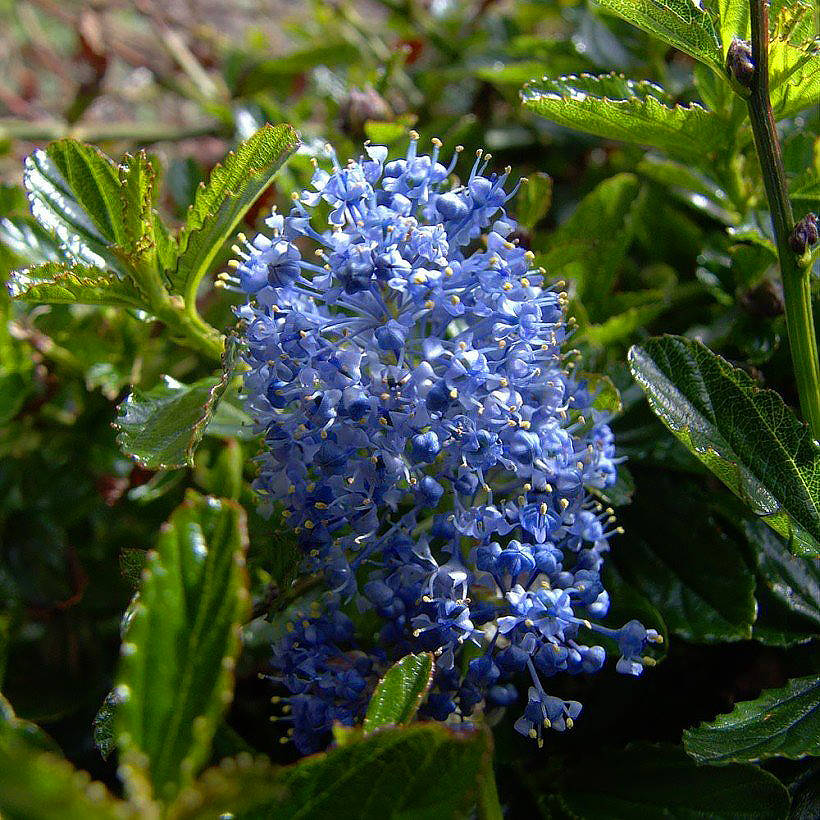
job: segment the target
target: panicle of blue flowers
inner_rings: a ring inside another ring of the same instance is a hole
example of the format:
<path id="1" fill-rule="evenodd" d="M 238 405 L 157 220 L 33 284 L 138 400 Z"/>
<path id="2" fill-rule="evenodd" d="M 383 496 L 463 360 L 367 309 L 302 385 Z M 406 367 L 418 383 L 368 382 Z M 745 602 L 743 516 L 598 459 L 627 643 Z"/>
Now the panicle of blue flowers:
<path id="1" fill-rule="evenodd" d="M 430 717 L 455 720 L 469 717 L 479 705 L 509 705 L 518 696 L 511 682 L 522 671 L 531 677 L 527 706 L 516 727 L 540 741 L 543 728 L 569 729 L 582 707 L 545 694 L 543 680 L 559 672 L 595 673 L 605 661 L 604 649 L 583 642 L 596 632 L 614 637 L 621 649 L 618 671 L 640 674 L 645 646 L 661 638 L 634 621 L 615 631 L 591 622 L 607 614 L 609 599 L 600 579 L 603 556 L 616 529 L 611 509 L 603 510 L 588 489 L 610 487 L 617 475 L 613 436 L 585 382 L 574 378 L 562 348 L 568 335 L 563 282 L 550 286 L 515 237 L 516 224 L 506 213 L 508 173 L 488 173 L 489 156 L 479 151 L 467 178 L 455 183 L 451 175 L 459 153 L 445 166 L 435 139 L 430 155 L 418 154 L 418 137 L 412 134 L 406 157 L 388 162 L 385 147 L 366 145 L 364 156 L 343 166 L 328 147 L 332 170 L 315 169 L 311 189 L 295 195 L 287 218 L 275 213 L 266 221 L 268 230 L 240 248 L 233 282 L 252 299 L 239 312 L 246 321 L 248 406 L 265 438 L 256 487 L 266 501 L 279 503 L 304 552 L 304 570 L 323 574 L 332 604 L 329 613 L 304 619 L 275 650 L 275 676 L 289 692 L 294 738 L 302 751 L 312 750 L 333 720 L 351 724 L 361 713 L 369 671 L 380 663 L 378 655 L 352 657 L 328 622 L 342 623 L 339 601 L 376 613 L 382 622 L 378 645 L 389 659 L 423 649 L 437 653 L 435 685 L 424 708 Z M 466 667 L 456 658 L 465 643 L 475 646 Z"/>

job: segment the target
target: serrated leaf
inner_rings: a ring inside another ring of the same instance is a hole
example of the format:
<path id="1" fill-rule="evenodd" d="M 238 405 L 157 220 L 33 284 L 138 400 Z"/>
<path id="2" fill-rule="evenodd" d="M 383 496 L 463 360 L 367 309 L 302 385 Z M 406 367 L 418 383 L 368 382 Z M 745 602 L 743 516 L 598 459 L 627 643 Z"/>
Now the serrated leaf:
<path id="1" fill-rule="evenodd" d="M 291 820 L 417 820 L 421 818 L 466 818 L 475 802 L 480 779 L 491 754 L 489 733 L 483 730 L 454 732 L 437 725 L 427 724 L 398 729 L 383 729 L 363 739 L 360 734 L 352 734 L 343 745 L 324 754 L 315 755 L 289 767 L 278 769 L 247 759 L 224 770 L 209 770 L 188 800 L 190 808 L 181 800 L 172 810 L 173 820 L 202 820 L 230 812 L 239 820 L 259 820 L 270 817 Z"/>
<path id="2" fill-rule="evenodd" d="M 622 545 L 612 556 L 613 562 L 626 580 L 659 610 L 669 630 L 687 640 L 711 643 L 751 638 L 756 612 L 753 577 L 738 546 L 717 525 L 708 513 L 707 498 L 698 494 L 697 486 L 683 483 L 679 476 L 653 471 L 641 482 L 641 474 L 636 474 L 637 490 L 632 504 L 618 513 L 620 521 L 626 531 Z"/>
<path id="3" fill-rule="evenodd" d="M 194 202 L 189 209 L 185 224 L 178 237 L 179 256 L 176 269 L 168 274 L 173 291 L 183 295 L 188 304 L 195 298 L 198 285 L 225 244 L 234 234 L 240 221 L 251 206 L 271 182 L 277 171 L 299 144 L 295 131 L 288 125 L 266 125 L 227 156 L 224 163 L 215 167 L 207 183 L 199 188 Z"/>
<path id="4" fill-rule="evenodd" d="M 169 234 L 154 208 L 155 193 L 154 189 L 156 174 L 145 150 L 134 155 L 126 154 L 119 167 L 120 205 L 123 223 L 123 240 L 120 250 L 131 263 L 153 267 L 158 263 L 164 271 L 176 265 L 176 242 Z"/>
<path id="5" fill-rule="evenodd" d="M 800 423 L 775 392 L 759 388 L 750 377 L 698 343 L 679 337 L 653 338 L 630 349 L 629 360 L 633 376 L 646 393 L 653 410 L 682 443 L 774 529 L 787 539 L 792 552 L 807 555 L 820 555 L 820 448 L 813 442 L 808 428 Z"/>
<path id="6" fill-rule="evenodd" d="M 37 265 L 49 262 L 57 262 L 59 258 L 59 247 L 55 239 L 44 230 L 37 222 L 20 219 L 3 218 L 0 222 L 0 242 L 15 254 L 21 260 L 20 264 L 27 265 Z"/>
<path id="7" fill-rule="evenodd" d="M 138 599 L 125 632 L 116 689 L 120 701 L 116 717 L 116 740 L 130 794 L 139 796 L 147 787 L 155 797 L 167 801 L 192 781 L 197 771 L 207 759 L 215 728 L 232 695 L 233 670 L 239 649 L 242 624 L 250 611 L 245 566 L 247 539 L 244 510 L 236 503 L 201 496 L 189 491 L 185 502 L 176 509 L 162 530 L 155 549 L 148 554 Z"/>
<path id="8" fill-rule="evenodd" d="M 114 735 L 114 727 L 116 711 L 120 703 L 120 699 L 116 691 L 112 690 L 107 695 L 102 705 L 95 716 L 92 726 L 93 737 L 94 743 L 104 760 L 109 756 L 116 746 Z"/>
<path id="9" fill-rule="evenodd" d="M 698 762 L 717 764 L 736 762 L 752 762 L 775 757 L 787 757 L 793 759 L 820 754 L 820 677 L 815 675 L 790 680 L 785 687 L 766 691 L 756 700 L 737 703 L 730 714 L 719 716 L 715 721 L 684 732 L 684 745 L 687 752 Z"/>
<path id="10" fill-rule="evenodd" d="M 658 37 L 667 43 L 697 59 L 718 73 L 723 71 L 720 43 L 713 19 L 701 3 L 696 0 L 596 0 L 597 4 L 639 28 Z"/>
<path id="11" fill-rule="evenodd" d="M 584 765 L 571 770 L 561 789 L 562 803 L 577 817 L 613 820 L 658 817 L 686 820 L 707 817 L 711 820 L 782 820 L 788 812 L 789 798 L 786 790 L 774 776 L 752 765 L 732 764 L 722 767 L 697 766 L 679 747 L 639 745 L 622 750 L 605 751 L 585 755 Z"/>
<path id="12" fill-rule="evenodd" d="M 777 120 L 793 117 L 805 108 L 816 107 L 820 94 L 820 58 L 815 49 L 797 48 L 786 42 L 775 40 L 770 44 L 770 96 L 773 113 Z"/>
<path id="13" fill-rule="evenodd" d="M 113 426 L 120 432 L 116 439 L 120 447 L 143 467 L 163 470 L 192 465 L 194 452 L 215 414 L 233 373 L 238 349 L 235 336 L 228 336 L 223 357 L 223 370 L 220 378 L 206 378 L 187 386 L 165 375 L 161 384 L 147 392 L 136 388 L 118 408 L 118 416 Z"/>
<path id="14" fill-rule="evenodd" d="M 51 144 L 45 149 L 36 151 L 26 159 L 24 177 L 33 215 L 48 232 L 54 235 L 69 258 L 77 262 L 111 269 L 124 275 L 122 264 L 110 247 L 125 238 L 120 210 L 119 185 L 116 167 L 112 161 L 96 148 L 67 138 Z"/>
<path id="15" fill-rule="evenodd" d="M 538 256 L 537 263 L 545 268 L 551 276 L 561 276 L 574 283 L 576 295 L 592 318 L 609 314 L 606 304 L 606 297 L 614 285 L 615 277 L 632 239 L 631 215 L 640 185 L 634 174 L 622 173 L 605 180 L 583 198 L 570 218 L 548 237 L 543 252 Z"/>
<path id="16" fill-rule="evenodd" d="M 750 12 L 748 0 L 717 0 L 717 6 L 719 17 L 719 30 L 724 60 L 734 38 L 750 41 Z"/>
<path id="17" fill-rule="evenodd" d="M 606 138 L 660 148 L 674 155 L 681 155 L 703 161 L 704 155 L 724 149 L 727 136 L 727 125 L 715 114 L 696 104 L 668 106 L 663 100 L 664 93 L 661 88 L 647 81 L 635 82 L 615 73 L 597 76 L 582 74 L 530 81 L 521 92 L 523 104 L 532 111 L 558 124 Z"/>
<path id="18" fill-rule="evenodd" d="M 69 267 L 58 262 L 48 262 L 35 267 L 13 272 L 8 279 L 7 286 L 12 298 L 27 301 L 72 304 L 77 303 L 114 306 L 146 310 L 142 297 L 131 283 L 102 268 L 90 265 L 76 264 Z"/>
<path id="19" fill-rule="evenodd" d="M 16 719 L 4 699 L 0 695 L 0 814 L 5 817 L 32 820 L 115 820 L 134 816 L 125 804 L 114 799 L 100 782 L 92 783 L 86 773 L 75 769 L 58 752 L 53 743 L 46 745 L 35 726 Z"/>
<path id="20" fill-rule="evenodd" d="M 407 655 L 392 666 L 378 684 L 369 703 L 363 726 L 366 734 L 387 726 L 403 725 L 410 722 L 432 683 L 433 667 L 433 656 L 429 653 Z"/>

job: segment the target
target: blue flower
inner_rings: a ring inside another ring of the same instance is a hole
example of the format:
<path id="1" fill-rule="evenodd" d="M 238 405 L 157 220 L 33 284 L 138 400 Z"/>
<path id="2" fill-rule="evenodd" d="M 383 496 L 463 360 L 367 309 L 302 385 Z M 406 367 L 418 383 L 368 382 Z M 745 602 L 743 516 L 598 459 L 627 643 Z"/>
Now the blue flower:
<path id="1" fill-rule="evenodd" d="M 566 371 L 562 349 L 567 333 L 563 284 L 550 286 L 514 237 L 516 225 L 507 212 L 507 173 L 488 172 L 490 157 L 479 152 L 464 185 L 448 184 L 458 154 L 445 166 L 437 139 L 429 155 L 419 154 L 416 134 L 404 158 L 388 161 L 386 147 L 366 146 L 365 155 L 342 166 L 330 150 L 330 169 L 316 168 L 310 189 L 294 196 L 291 213 L 268 218 L 267 230 L 240 248 L 235 283 L 250 299 L 238 312 L 245 321 L 247 405 L 264 440 L 256 488 L 268 503 L 277 501 L 303 550 L 305 570 L 322 574 L 331 599 L 327 615 L 313 614 L 274 647 L 274 677 L 290 694 L 295 741 L 301 750 L 319 748 L 333 720 L 350 723 L 358 718 L 382 659 L 425 649 L 436 652 L 436 677 L 425 713 L 438 719 L 463 720 L 482 703 L 510 705 L 515 675 L 528 672 L 533 686 L 518 729 L 540 739 L 543 728 L 569 729 L 581 706 L 546 695 L 540 677 L 596 672 L 604 663 L 604 650 L 581 642 L 590 631 L 613 636 L 621 648 L 620 672 L 640 672 L 645 647 L 660 638 L 634 621 L 616 632 L 589 621 L 606 613 L 610 601 L 599 575 L 616 526 L 588 490 L 612 485 L 618 463 L 608 419 L 595 408 L 587 385 Z M 349 605 L 380 619 L 378 652 L 366 655 L 352 646 L 352 624 L 340 610 Z M 467 643 L 481 647 L 479 657 L 464 663 L 459 656 Z"/>

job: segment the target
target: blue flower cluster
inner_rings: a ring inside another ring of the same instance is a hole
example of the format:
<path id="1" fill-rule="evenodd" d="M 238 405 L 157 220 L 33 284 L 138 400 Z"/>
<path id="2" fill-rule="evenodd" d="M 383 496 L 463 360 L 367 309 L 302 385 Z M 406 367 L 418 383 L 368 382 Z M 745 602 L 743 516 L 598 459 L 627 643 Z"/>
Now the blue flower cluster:
<path id="1" fill-rule="evenodd" d="M 332 720 L 351 723 L 361 712 L 367 676 L 377 661 L 342 648 L 352 627 L 339 610 L 340 603 L 377 614 L 382 625 L 377 644 L 388 659 L 427 649 L 437 654 L 435 684 L 424 708 L 432 718 L 458 720 L 470 716 L 479 705 L 509 705 L 518 695 L 511 681 L 523 671 L 533 680 L 518 730 L 540 740 L 544 728 L 569 729 L 582 707 L 545 694 L 543 679 L 562 672 L 595 673 L 604 663 L 604 649 L 584 642 L 596 632 L 611 636 L 621 648 L 618 670 L 639 675 L 645 646 L 661 638 L 634 621 L 614 631 L 590 622 L 606 614 L 610 602 L 599 575 L 615 519 L 588 492 L 610 486 L 616 478 L 613 436 L 586 383 L 573 378 L 562 350 L 567 334 L 563 283 L 550 286 L 514 237 L 516 225 L 505 211 L 507 174 L 486 173 L 489 157 L 479 152 L 466 181 L 452 179 L 458 151 L 447 167 L 439 159 L 439 140 L 428 155 L 419 155 L 416 134 L 404 158 L 387 162 L 387 148 L 366 145 L 366 156 L 341 167 L 331 149 L 332 170 L 315 169 L 311 189 L 294 196 L 289 216 L 271 215 L 268 229 L 237 251 L 235 284 L 252 299 L 239 311 L 246 321 L 248 405 L 265 439 L 256 487 L 267 500 L 283 505 L 287 523 L 304 547 L 304 570 L 323 574 L 334 614 L 307 617 L 275 651 L 276 678 L 290 691 L 295 740 L 302 751 L 313 750 Z"/>

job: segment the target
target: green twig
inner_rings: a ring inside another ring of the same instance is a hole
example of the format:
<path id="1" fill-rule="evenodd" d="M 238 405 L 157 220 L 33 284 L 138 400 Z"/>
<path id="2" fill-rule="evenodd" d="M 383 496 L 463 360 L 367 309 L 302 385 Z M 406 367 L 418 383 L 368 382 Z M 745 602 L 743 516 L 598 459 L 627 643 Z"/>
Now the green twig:
<path id="1" fill-rule="evenodd" d="M 783 284 L 788 335 L 802 413 L 816 439 L 820 439 L 820 361 L 812 312 L 809 272 L 801 263 L 788 241 L 795 227 L 786 184 L 782 158 L 769 96 L 768 48 L 769 44 L 768 0 L 750 0 L 752 41 L 751 58 L 754 69 L 748 80 L 749 95 L 747 99 L 753 134 L 771 214 Z"/>

